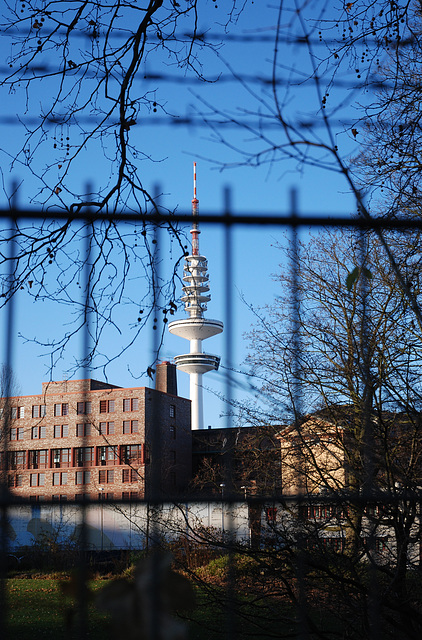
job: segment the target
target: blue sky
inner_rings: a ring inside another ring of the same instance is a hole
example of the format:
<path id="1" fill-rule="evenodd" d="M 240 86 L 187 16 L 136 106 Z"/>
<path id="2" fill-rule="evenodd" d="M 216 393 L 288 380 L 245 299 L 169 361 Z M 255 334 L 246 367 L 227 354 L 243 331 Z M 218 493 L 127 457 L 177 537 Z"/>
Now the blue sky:
<path id="1" fill-rule="evenodd" d="M 317 167 L 299 166 L 296 160 L 246 166 L 236 148 L 259 151 L 265 146 L 249 132 L 225 126 L 214 132 L 201 121 L 200 112 L 213 113 L 209 105 L 242 118 L 258 119 L 257 111 L 266 122 L 272 97 L 270 89 L 252 82 L 246 86 L 238 82 L 197 83 L 191 75 L 169 66 L 164 56 L 160 59 L 151 56 L 144 67 L 148 73 L 162 73 L 175 79 L 170 82 L 148 81 L 147 86 L 160 106 L 156 113 L 147 114 L 134 129 L 134 140 L 150 159 L 139 159 L 143 183 L 149 189 L 160 186 L 163 206 L 189 212 L 192 195 L 192 163 L 197 160 L 199 210 L 218 213 L 223 209 L 223 188 L 231 187 L 233 213 L 269 214 L 289 212 L 289 189 L 296 187 L 299 195 L 299 211 L 305 214 L 354 214 L 354 201 L 341 174 Z M 201 253 L 208 257 L 212 298 L 207 316 L 228 322 L 225 311 L 225 285 L 230 281 L 233 305 L 231 323 L 233 368 L 241 369 L 248 347 L 245 335 L 254 320 L 248 305 L 256 307 L 271 303 L 278 291 L 270 275 L 279 271 L 280 253 L 275 244 L 286 241 L 284 228 L 233 228 L 233 272 L 227 273 L 224 261 L 224 229 L 202 225 L 200 240 Z M 72 309 L 59 304 L 34 302 L 23 290 L 17 297 L 13 333 L 14 347 L 12 364 L 23 394 L 37 393 L 48 376 L 49 358 L 33 340 L 43 341 L 66 330 L 72 320 Z M 205 74 L 211 78 L 226 77 L 230 68 L 240 77 L 271 76 L 273 46 L 270 41 L 257 43 L 224 40 L 218 56 L 207 53 L 202 60 Z M 283 44 L 278 72 L 281 85 L 289 79 L 292 83 L 284 101 L 287 112 L 298 119 L 321 117 L 320 102 L 313 86 L 300 85 L 310 68 L 308 55 L 303 46 Z M 19 203 L 21 207 L 31 206 L 40 185 L 25 166 L 16 164 L 10 170 L 10 163 L 25 135 L 24 126 L 3 126 L 0 120 L 1 160 L 4 187 L 7 195 L 13 179 L 20 181 Z M 124 386 L 150 385 L 148 378 L 141 375 L 151 358 L 152 332 L 148 332 L 108 368 L 110 382 Z M 211 389 L 205 394 L 205 422 L 214 426 L 227 426 L 226 404 L 217 397 L 226 393 L 225 334 L 209 339 L 204 347 L 208 352 L 222 355 L 222 369 L 204 377 L 204 386 Z M 230 33 L 239 36 L 271 36 L 278 14 L 269 2 L 248 3 Z M 69 184 L 80 190 L 88 181 L 96 186 L 105 184 L 114 167 L 103 156 L 98 144 L 80 154 Z M 131 337 L 133 321 L 123 306 L 117 317 L 122 336 L 111 329 L 103 336 L 100 351 L 105 354 Z M 349 105 L 346 110 L 336 113 L 338 143 L 345 157 L 357 150 L 357 143 L 346 130 L 356 114 Z M 206 1 L 200 24 L 212 34 L 222 32 L 225 8 Z M 24 91 L 8 95 L 3 87 L 0 116 L 18 113 L 25 122 Z M 188 349 L 188 343 L 168 333 L 160 354 L 161 359 L 170 359 Z M 53 373 L 54 379 L 62 379 L 83 344 L 76 338 Z M 29 113 L 38 113 L 43 100 L 47 100 L 51 84 L 45 83 L 35 92 Z M 51 161 L 53 150 L 49 141 L 41 146 L 37 160 L 39 171 Z M 187 126 L 173 125 L 164 112 L 183 117 L 193 117 L 198 123 Z M 307 18 L 309 26 L 318 17 L 321 3 L 309 4 Z M 275 128 L 264 131 L 276 145 L 282 142 L 282 132 Z M 179 391 L 188 396 L 188 375 L 179 373 Z M 2 67 L 10 51 L 10 44 L 3 35 L 1 42 Z M 343 101 L 345 89 L 332 89 L 332 100 Z M 244 379 L 240 376 L 237 397 L 247 396 Z M 166 241 L 161 248 L 162 259 L 171 258 L 169 245 Z M 232 146 L 223 145 L 218 134 L 222 132 Z M 333 11 L 337 3 L 326 3 L 326 11 Z M 0 321 L 3 332 L 7 318 L 2 312 Z M 71 141 L 77 140 L 77 132 L 70 132 Z M 185 316 L 181 305 L 176 317 Z M 101 370 L 91 376 L 102 378 Z M 325 136 L 321 128 L 315 135 Z M 286 13 L 286 24 L 292 14 Z"/>

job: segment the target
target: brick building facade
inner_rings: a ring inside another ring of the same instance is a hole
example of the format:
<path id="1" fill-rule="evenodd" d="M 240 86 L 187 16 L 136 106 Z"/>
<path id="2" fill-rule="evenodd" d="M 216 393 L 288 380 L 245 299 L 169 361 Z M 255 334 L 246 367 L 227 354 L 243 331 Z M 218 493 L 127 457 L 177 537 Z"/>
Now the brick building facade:
<path id="1" fill-rule="evenodd" d="M 10 490 L 17 496 L 35 501 L 46 500 L 60 501 L 88 499 L 117 499 L 146 498 L 153 495 L 172 496 L 185 490 L 191 477 L 191 458 L 190 400 L 177 396 L 175 365 L 163 363 L 157 366 L 156 389 L 142 387 L 124 388 L 91 379 L 43 383 L 41 394 L 4 399 L 0 411 L 3 424 L 1 462 Z"/>

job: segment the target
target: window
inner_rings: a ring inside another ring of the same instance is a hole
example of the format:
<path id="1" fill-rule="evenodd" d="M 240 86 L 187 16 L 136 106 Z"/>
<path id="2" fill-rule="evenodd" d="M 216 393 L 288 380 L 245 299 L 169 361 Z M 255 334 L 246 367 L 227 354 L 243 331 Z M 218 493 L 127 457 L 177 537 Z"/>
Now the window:
<path id="1" fill-rule="evenodd" d="M 141 444 L 137 444 L 133 445 L 124 445 L 122 448 L 122 463 L 129 464 L 135 461 L 139 461 L 143 465 L 145 456 L 145 445 Z"/>
<path id="2" fill-rule="evenodd" d="M 100 403 L 100 413 L 115 412 L 115 401 L 113 400 L 101 400 Z"/>
<path id="3" fill-rule="evenodd" d="M 327 548 L 327 549 L 335 552 L 339 552 L 343 551 L 344 547 L 344 542 L 343 538 L 336 537 L 338 538 L 322 538 L 321 540 L 323 547 Z"/>
<path id="4" fill-rule="evenodd" d="M 125 412 L 130 411 L 134 411 L 138 410 L 139 405 L 138 398 L 131 398 L 129 399 L 123 399 L 123 411 Z"/>
<path id="5" fill-rule="evenodd" d="M 21 426 L 21 428 L 11 428 L 10 431 L 10 440 L 23 440 L 24 438 L 24 430 Z"/>
<path id="6" fill-rule="evenodd" d="M 67 495 L 59 495 L 55 494 L 57 495 L 52 495 L 52 501 L 55 502 L 66 502 L 67 500 Z"/>
<path id="7" fill-rule="evenodd" d="M 120 463 L 118 453 L 118 446 L 104 446 L 98 448 L 98 463 L 96 464 L 102 465 L 106 465 L 113 466 Z"/>
<path id="8" fill-rule="evenodd" d="M 138 424 L 138 420 L 131 420 L 133 421 L 125 420 L 127 421 L 123 421 L 123 434 L 137 434 L 139 429 Z"/>
<path id="9" fill-rule="evenodd" d="M 55 404 L 54 407 L 54 414 L 56 417 L 59 416 L 68 416 L 69 414 L 69 406 L 67 402 L 62 402 L 64 403 Z"/>
<path id="10" fill-rule="evenodd" d="M 33 405 L 32 408 L 32 418 L 38 418 L 45 417 L 46 413 L 46 405 Z"/>
<path id="11" fill-rule="evenodd" d="M 375 548 L 376 552 L 381 553 L 385 552 L 387 549 L 386 538 L 376 538 L 375 541 Z"/>
<path id="12" fill-rule="evenodd" d="M 94 447 L 83 447 L 79 448 L 76 448 L 75 453 L 75 458 L 76 466 L 92 466 L 94 462 Z"/>
<path id="13" fill-rule="evenodd" d="M 63 416 L 67 416 L 69 413 L 68 403 L 56 403 L 58 404 L 54 404 L 54 416 L 57 417 Z"/>
<path id="14" fill-rule="evenodd" d="M 277 519 L 277 508 L 273 507 L 271 508 L 267 508 L 266 511 L 266 517 L 267 523 L 275 523 Z"/>
<path id="15" fill-rule="evenodd" d="M 42 450 L 35 450 L 29 451 L 28 462 L 30 469 L 47 468 L 48 466 L 48 449 Z"/>
<path id="16" fill-rule="evenodd" d="M 75 475 L 75 483 L 76 485 L 89 484 L 91 479 L 91 472 L 89 471 L 77 471 Z"/>
<path id="17" fill-rule="evenodd" d="M 115 432 L 115 425 L 114 421 L 112 422 L 100 422 L 99 427 L 99 431 L 100 435 L 113 435 Z"/>
<path id="18" fill-rule="evenodd" d="M 175 418 L 176 416 L 176 406 L 172 404 L 171 404 L 169 408 L 169 414 L 171 418 Z"/>
<path id="19" fill-rule="evenodd" d="M 117 446 L 108 446 L 107 449 L 107 462 L 111 464 L 116 464 L 118 463 L 118 459 Z"/>
<path id="20" fill-rule="evenodd" d="M 42 439 L 46 438 L 46 426 L 36 426 L 31 428 L 31 439 Z"/>
<path id="21" fill-rule="evenodd" d="M 38 486 L 45 486 L 45 474 L 43 473 L 31 473 L 30 476 L 30 485 L 31 487 Z"/>
<path id="22" fill-rule="evenodd" d="M 11 416 L 12 420 L 23 418 L 24 418 L 24 407 L 12 407 L 11 410 Z"/>
<path id="23" fill-rule="evenodd" d="M 176 427 L 173 425 L 171 425 L 170 428 L 170 438 L 175 439 L 176 439 Z"/>
<path id="24" fill-rule="evenodd" d="M 54 468 L 65 467 L 69 467 L 71 460 L 71 451 L 68 447 L 63 449 L 52 449 L 52 464 Z"/>
<path id="25" fill-rule="evenodd" d="M 8 477 L 8 486 L 12 488 L 21 487 L 23 484 L 23 478 L 22 474 L 9 474 Z"/>
<path id="26" fill-rule="evenodd" d="M 77 493 L 79 494 L 75 494 L 74 499 L 75 497 L 75 501 L 89 501 L 90 497 L 90 495 L 85 493 Z"/>
<path id="27" fill-rule="evenodd" d="M 91 424 L 89 423 L 83 424 L 81 423 L 76 425 L 76 436 L 81 437 L 91 436 Z"/>
<path id="28" fill-rule="evenodd" d="M 108 493 L 100 492 L 98 495 L 98 500 L 102 501 L 105 500 L 113 500 L 114 498 L 114 493 Z"/>
<path id="29" fill-rule="evenodd" d="M 53 485 L 55 486 L 62 485 L 66 485 L 68 481 L 68 473 L 66 472 L 56 472 L 54 473 L 53 474 Z"/>
<path id="30" fill-rule="evenodd" d="M 171 452 L 170 450 L 170 457 L 169 455 L 170 460 L 170 464 L 176 464 L 176 451 L 172 450 Z"/>
<path id="31" fill-rule="evenodd" d="M 105 465 L 107 459 L 106 448 L 105 446 L 98 448 L 98 464 L 101 465 Z"/>
<path id="32" fill-rule="evenodd" d="M 134 469 L 123 469 L 122 472 L 122 482 L 125 483 L 132 483 L 137 482 L 138 478 L 138 474 L 136 470 Z"/>
<path id="33" fill-rule="evenodd" d="M 99 483 L 102 484 L 106 484 L 113 483 L 114 481 L 114 472 L 113 468 L 108 470 L 100 470 L 99 473 Z"/>
<path id="34" fill-rule="evenodd" d="M 122 492 L 122 499 L 124 500 L 128 500 L 137 499 L 138 497 L 138 492 L 134 491 L 136 492 Z"/>
<path id="35" fill-rule="evenodd" d="M 59 438 L 68 437 L 68 425 L 54 425 L 54 438 Z"/>
<path id="36" fill-rule="evenodd" d="M 78 402 L 77 405 L 77 414 L 79 415 L 83 415 L 90 414 L 92 411 L 92 403 L 89 401 L 85 402 Z"/>
<path id="37" fill-rule="evenodd" d="M 12 451 L 14 452 L 9 452 L 9 468 L 12 469 L 23 468 L 25 464 L 26 452 L 24 451 Z"/>

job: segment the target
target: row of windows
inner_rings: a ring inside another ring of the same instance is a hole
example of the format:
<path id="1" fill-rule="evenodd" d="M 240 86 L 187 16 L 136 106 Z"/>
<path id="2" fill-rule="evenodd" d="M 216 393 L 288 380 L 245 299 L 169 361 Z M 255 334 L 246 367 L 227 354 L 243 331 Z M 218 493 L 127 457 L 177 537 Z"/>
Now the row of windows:
<path id="1" fill-rule="evenodd" d="M 27 469 L 55 468 L 77 466 L 113 466 L 121 464 L 131 464 L 135 462 L 142 465 L 149 462 L 148 452 L 144 444 L 136 444 L 134 445 L 121 445 L 94 447 L 83 447 L 52 449 L 44 449 L 28 451 L 16 451 L 8 452 L 8 469 Z"/>
<path id="2" fill-rule="evenodd" d="M 313 505 L 309 506 L 304 506 L 300 508 L 300 514 L 304 519 L 315 520 L 327 520 L 333 518 L 342 519 L 346 519 L 348 515 L 348 509 L 349 508 L 335 505 Z"/>
<path id="3" fill-rule="evenodd" d="M 95 499 L 96 498 L 92 494 L 78 493 L 76 495 L 70 496 L 63 494 L 54 494 L 50 497 L 53 502 L 66 502 L 67 500 L 84 501 Z M 121 492 L 121 499 L 129 501 L 136 500 L 140 497 L 138 491 Z M 119 495 L 112 492 L 102 492 L 98 494 L 98 500 L 104 500 L 111 501 L 109 500 L 119 499 Z M 35 495 L 30 495 L 28 499 L 32 502 L 42 502 L 49 498 L 45 496 Z"/>
<path id="4" fill-rule="evenodd" d="M 52 474 L 51 483 L 54 486 L 64 486 L 71 483 L 74 480 L 75 485 L 90 484 L 93 477 L 92 471 L 78 471 L 73 474 L 66 472 L 55 472 Z M 111 484 L 120 480 L 124 483 L 133 483 L 138 481 L 140 477 L 138 473 L 133 469 L 124 469 L 119 477 L 114 469 L 99 470 L 97 480 L 99 484 Z M 46 475 L 43 471 L 39 473 L 31 473 L 29 476 L 29 483 L 31 487 L 42 487 L 46 486 Z M 8 483 L 9 487 L 23 487 L 23 474 L 10 474 L 8 477 Z"/>
<path id="5" fill-rule="evenodd" d="M 101 435 L 113 435 L 117 433 L 114 420 L 110 422 L 100 422 L 98 428 L 88 423 L 82 423 L 76 424 L 75 433 L 76 437 L 83 437 L 90 436 L 94 434 Z M 139 433 L 139 420 L 124 420 L 122 424 L 121 433 L 126 435 Z M 47 438 L 47 426 L 43 425 L 39 425 L 31 428 L 30 435 L 32 440 L 41 439 Z M 54 425 L 53 430 L 53 437 L 58 438 L 69 437 L 69 425 Z M 25 433 L 23 427 L 14 427 L 10 429 L 10 441 L 23 440 Z"/>
<path id="6" fill-rule="evenodd" d="M 139 398 L 127 398 L 122 400 L 122 408 L 124 412 L 136 411 L 139 410 Z M 99 413 L 111 413 L 116 411 L 116 400 L 99 400 Z M 55 403 L 53 406 L 53 413 L 54 417 L 69 416 L 69 403 Z M 84 401 L 76 403 L 76 413 L 80 415 L 92 414 L 92 401 Z M 47 416 L 47 405 L 43 404 L 39 405 L 32 405 L 32 418 L 41 418 Z M 10 414 L 12 420 L 21 419 L 25 418 L 25 407 L 21 406 L 11 407 Z M 175 411 L 175 406 L 171 404 L 170 414 Z M 0 409 L 0 417 L 3 417 L 4 409 Z"/>
<path id="7" fill-rule="evenodd" d="M 338 552 L 343 552 L 345 548 L 345 541 L 343 537 L 324 537 L 319 539 L 316 541 L 310 541 L 307 545 L 309 549 L 324 548 L 329 551 Z M 361 538 L 362 543 L 365 548 L 370 549 L 379 553 L 383 553 L 388 550 L 387 539 L 384 537 L 375 537 L 371 539 L 367 538 Z"/>
<path id="8" fill-rule="evenodd" d="M 314 505 L 302 506 L 300 510 L 301 516 L 306 519 L 315 520 L 327 520 L 332 518 L 345 519 L 349 516 L 349 506 L 316 504 Z M 368 517 L 374 517 L 379 518 L 383 516 L 384 512 L 382 505 L 369 505 L 365 507 L 364 512 Z"/>

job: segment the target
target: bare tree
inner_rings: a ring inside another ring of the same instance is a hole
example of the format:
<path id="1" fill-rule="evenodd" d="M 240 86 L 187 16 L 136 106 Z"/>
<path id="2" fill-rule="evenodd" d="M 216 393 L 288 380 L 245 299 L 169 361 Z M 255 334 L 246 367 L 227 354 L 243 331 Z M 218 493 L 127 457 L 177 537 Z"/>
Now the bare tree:
<path id="1" fill-rule="evenodd" d="M 267 419 L 279 424 L 291 420 L 291 427 L 280 430 L 282 493 L 294 496 L 299 505 L 297 525 L 286 531 L 286 541 L 305 535 L 306 546 L 337 541 L 343 549 L 342 558 L 357 576 L 362 560 L 370 561 L 381 581 L 381 574 L 399 602 L 406 603 L 411 585 L 408 566 L 418 566 L 418 554 L 414 547 L 419 535 L 419 490 L 422 478 L 422 427 L 420 413 L 422 399 L 419 372 L 421 345 L 419 329 L 413 313 L 375 234 L 325 231 L 301 245 L 297 255 L 289 245 L 284 250 L 298 276 L 297 286 L 300 303 L 297 313 L 300 349 L 292 338 L 291 299 L 293 277 L 282 265 L 280 297 L 264 311 L 251 335 L 251 352 L 249 359 L 253 374 L 263 381 L 255 406 L 259 423 L 263 420 L 258 408 L 259 396 L 268 400 Z M 401 271 L 411 279 L 414 296 L 419 301 L 421 293 L 421 268 L 418 247 L 419 233 L 388 237 Z M 419 624 L 417 611 L 407 609 L 399 624 L 411 638 Z M 389 538 L 388 568 L 373 557 L 375 546 L 384 535 Z M 384 613 L 387 617 L 391 601 L 386 597 Z M 315 559 L 310 552 L 307 562 L 314 567 Z M 285 507 L 293 515 L 291 503 Z M 329 579 L 335 580 L 336 568 Z"/>

